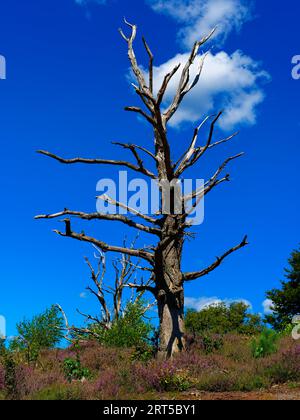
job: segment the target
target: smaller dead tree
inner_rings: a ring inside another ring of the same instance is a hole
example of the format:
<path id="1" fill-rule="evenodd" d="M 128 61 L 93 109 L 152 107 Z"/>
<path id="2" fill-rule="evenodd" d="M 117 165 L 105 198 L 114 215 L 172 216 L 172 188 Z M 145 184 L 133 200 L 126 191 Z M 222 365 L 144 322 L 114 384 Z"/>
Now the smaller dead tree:
<path id="1" fill-rule="evenodd" d="M 86 290 L 97 299 L 99 306 L 99 316 L 84 313 L 77 309 L 77 312 L 84 317 L 87 328 L 81 328 L 70 325 L 67 317 L 61 306 L 57 305 L 65 320 L 65 329 L 66 333 L 65 338 L 71 342 L 75 341 L 69 338 L 73 336 L 80 337 L 91 337 L 99 339 L 100 335 L 96 332 L 100 329 L 109 330 L 112 326 L 113 322 L 117 321 L 124 316 L 127 304 L 138 304 L 144 296 L 147 287 L 151 287 L 152 279 L 151 275 L 145 283 L 139 276 L 138 285 L 142 285 L 140 291 L 137 285 L 138 271 L 149 271 L 148 269 L 139 265 L 139 261 L 133 263 L 129 255 L 121 254 L 120 258 L 112 262 L 114 273 L 114 277 L 112 281 L 106 281 L 107 273 L 107 263 L 105 254 L 98 248 L 94 246 L 95 250 L 94 257 L 97 263 L 95 267 L 86 256 L 85 261 L 89 268 L 93 286 L 87 286 Z M 145 305 L 143 311 L 144 315 L 156 302 Z M 130 294 L 126 300 L 124 294 L 130 288 Z M 133 249 L 136 240 L 130 245 Z"/>

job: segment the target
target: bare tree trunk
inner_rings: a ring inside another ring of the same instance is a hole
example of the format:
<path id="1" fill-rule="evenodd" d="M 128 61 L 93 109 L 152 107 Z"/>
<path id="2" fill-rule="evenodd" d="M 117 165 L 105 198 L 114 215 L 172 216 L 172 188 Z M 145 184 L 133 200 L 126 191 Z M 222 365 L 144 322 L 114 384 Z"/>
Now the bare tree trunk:
<path id="1" fill-rule="evenodd" d="M 178 305 L 178 298 L 172 294 L 168 294 L 163 299 L 159 299 L 158 306 L 160 321 L 160 343 L 158 355 L 158 359 L 164 360 L 171 357 L 185 349 L 184 334 L 184 306 L 182 301 Z M 183 301 L 183 291 L 180 297 Z"/>
<path id="2" fill-rule="evenodd" d="M 159 317 L 160 321 L 160 345 L 158 358 L 165 359 L 185 349 L 184 338 L 184 302 L 183 279 L 181 268 L 181 262 L 183 241 L 183 237 L 179 230 L 180 218 L 177 216 L 167 216 L 164 223 L 162 239 L 159 245 L 156 253 L 155 264 L 156 281 L 158 292 L 157 296 Z"/>

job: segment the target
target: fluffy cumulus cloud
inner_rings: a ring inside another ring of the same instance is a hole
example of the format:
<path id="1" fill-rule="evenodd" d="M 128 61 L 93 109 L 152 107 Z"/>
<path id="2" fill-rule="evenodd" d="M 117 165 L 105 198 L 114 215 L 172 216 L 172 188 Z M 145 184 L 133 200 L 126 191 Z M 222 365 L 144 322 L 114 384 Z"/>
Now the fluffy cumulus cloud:
<path id="1" fill-rule="evenodd" d="M 264 100 L 264 94 L 261 85 L 269 79 L 268 73 L 264 72 L 256 61 L 239 51 L 229 55 L 224 50 L 217 53 L 210 52 L 206 59 L 201 78 L 198 84 L 185 98 L 179 109 L 170 122 L 173 127 L 178 127 L 182 123 L 196 123 L 204 116 L 211 113 L 215 113 L 222 109 L 226 110 L 220 122 L 222 130 L 228 131 L 239 125 L 254 125 L 257 120 L 258 105 Z M 251 7 L 252 1 L 240 0 L 144 0 L 156 12 L 170 16 L 178 23 L 178 36 L 184 49 L 184 53 L 178 54 L 159 66 L 155 68 L 156 78 L 156 88 L 158 89 L 165 76 L 177 63 L 186 63 L 190 49 L 195 40 L 206 34 L 217 25 L 218 29 L 213 41 L 219 45 L 220 41 L 224 41 L 230 32 L 240 28 L 244 22 L 251 17 Z M 164 105 L 168 104 L 175 94 L 180 74 L 180 69 L 169 85 Z M 81 5 L 92 3 L 105 4 L 108 0 L 74 0 Z M 199 64 L 199 57 L 195 62 L 190 75 L 195 77 Z"/>
<path id="2" fill-rule="evenodd" d="M 179 38 L 185 46 L 189 47 L 195 42 L 195 36 L 200 37 L 209 33 L 213 28 L 217 26 L 217 34 L 220 40 L 224 41 L 230 32 L 234 29 L 239 29 L 243 23 L 251 17 L 251 11 L 249 0 L 246 5 L 244 0 L 147 0 L 148 4 L 157 12 L 168 15 L 175 19 L 183 25 L 179 33 Z"/>
<path id="3" fill-rule="evenodd" d="M 268 299 L 264 300 L 264 301 L 262 305 L 264 310 L 264 314 L 271 314 L 273 311 L 273 304 L 272 300 Z"/>
<path id="4" fill-rule="evenodd" d="M 196 122 L 204 114 L 218 111 L 221 109 L 226 109 L 221 122 L 222 128 L 227 130 L 238 124 L 255 124 L 256 120 L 256 107 L 263 100 L 264 96 L 259 86 L 260 81 L 267 79 L 268 75 L 260 69 L 259 65 L 254 60 L 238 51 L 229 56 L 226 52 L 220 52 L 216 54 L 209 53 L 206 58 L 205 63 L 200 81 L 196 86 L 186 97 L 171 121 L 172 126 L 177 126 L 183 122 Z M 155 69 L 156 77 L 156 88 L 158 88 L 162 82 L 165 74 L 177 64 L 186 62 L 188 58 L 188 53 L 184 54 L 179 54 Z M 180 71 L 178 71 L 176 76 L 172 79 L 166 94 L 166 102 L 170 101 L 174 96 L 179 81 Z M 191 71 L 191 79 L 196 76 L 199 66 L 200 56 L 195 61 Z"/>
<path id="5" fill-rule="evenodd" d="M 206 60 L 200 81 L 184 100 L 180 108 L 174 116 L 171 122 L 174 128 L 184 122 L 196 122 L 204 115 L 217 112 L 221 109 L 226 109 L 220 124 L 224 130 L 231 130 L 234 126 L 243 124 L 252 125 L 256 123 L 257 117 L 257 106 L 264 100 L 264 94 L 261 88 L 261 83 L 269 80 L 269 75 L 261 69 L 260 64 L 239 50 L 230 55 L 223 50 L 218 53 L 209 53 Z M 178 35 L 186 52 L 189 51 L 192 44 L 216 26 L 218 26 L 217 34 L 215 34 L 214 42 L 226 39 L 227 35 L 234 29 L 239 29 L 244 22 L 250 18 L 251 14 L 250 6 L 252 2 L 240 0 L 146 0 L 155 12 L 167 14 L 178 22 Z M 164 75 L 172 69 L 178 62 L 185 63 L 188 57 L 188 52 L 175 56 L 156 68 L 157 86 L 162 82 Z M 166 97 L 166 102 L 170 101 L 175 93 L 180 73 L 179 71 L 169 87 Z M 196 75 L 200 58 L 197 59 L 192 70 L 192 76 Z"/>
<path id="6" fill-rule="evenodd" d="M 216 297 L 203 297 L 197 298 L 187 297 L 185 300 L 185 304 L 187 308 L 194 309 L 197 311 L 200 311 L 206 308 L 208 308 L 212 306 L 216 306 L 221 304 L 224 303 L 227 305 L 238 302 L 242 302 L 246 304 L 249 308 L 250 309 L 252 309 L 252 304 L 248 301 L 244 299 L 228 299 L 222 300 Z"/>

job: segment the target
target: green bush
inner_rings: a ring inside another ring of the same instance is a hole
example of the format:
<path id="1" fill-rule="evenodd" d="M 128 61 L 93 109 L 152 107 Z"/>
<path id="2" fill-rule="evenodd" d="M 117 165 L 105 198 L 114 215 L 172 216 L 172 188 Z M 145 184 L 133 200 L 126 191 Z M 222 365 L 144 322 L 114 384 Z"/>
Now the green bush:
<path id="1" fill-rule="evenodd" d="M 271 290 L 267 292 L 266 296 L 273 304 L 272 313 L 266 316 L 266 322 L 272 326 L 277 331 L 283 331 L 291 323 L 294 316 L 300 314 L 300 249 L 293 251 L 288 261 L 289 263 L 289 268 L 285 270 L 286 272 L 286 280 L 281 282 L 280 288 Z"/>
<path id="2" fill-rule="evenodd" d="M 178 392 L 183 392 L 189 389 L 192 385 L 189 379 L 186 374 L 175 373 L 174 375 L 166 375 L 166 377 L 162 378 L 160 382 L 160 385 L 163 390 L 167 392 L 177 391 Z"/>
<path id="3" fill-rule="evenodd" d="M 204 351 L 206 354 L 210 354 L 223 348 L 224 343 L 222 337 L 214 337 L 210 335 L 207 334 L 202 337 L 202 339 Z"/>
<path id="4" fill-rule="evenodd" d="M 155 353 L 155 352 L 154 348 L 150 346 L 146 343 L 141 343 L 135 347 L 134 351 L 132 354 L 131 359 L 134 361 L 140 361 L 145 363 L 149 361 L 154 357 Z"/>
<path id="5" fill-rule="evenodd" d="M 165 391 L 174 391 L 183 392 L 188 390 L 192 385 L 190 381 L 187 377 L 188 376 L 184 375 L 177 374 L 173 376 L 165 379 L 164 386 Z"/>
<path id="6" fill-rule="evenodd" d="M 12 354 L 6 353 L 5 357 L 4 357 L 5 379 L 5 387 L 6 395 L 8 399 L 18 399 L 19 395 L 18 391 L 16 375 L 16 364 L 13 358 Z"/>
<path id="7" fill-rule="evenodd" d="M 0 357 L 1 357 L 5 356 L 6 352 L 5 341 L 5 339 L 1 338 L 1 335 L 0 338 Z"/>
<path id="8" fill-rule="evenodd" d="M 279 337 L 278 335 L 275 331 L 265 328 L 258 338 L 253 340 L 251 344 L 252 350 L 252 354 L 254 358 L 262 358 L 277 352 L 278 348 L 277 344 Z"/>
<path id="9" fill-rule="evenodd" d="M 262 324 L 260 315 L 250 314 L 248 311 L 248 306 L 242 302 L 236 302 L 228 306 L 223 303 L 221 304 L 208 307 L 198 312 L 191 310 L 187 311 L 186 318 L 185 317 L 187 331 L 194 334 L 201 335 L 208 332 L 217 334 L 238 333 L 238 334 L 251 335 L 259 333 L 262 331 Z"/>
<path id="10" fill-rule="evenodd" d="M 145 311 L 143 302 L 139 302 L 134 304 L 130 303 L 126 307 L 123 317 L 120 318 L 114 321 L 110 329 L 106 329 L 97 330 L 97 333 L 101 336 L 100 341 L 101 343 L 110 347 L 117 347 L 128 348 L 140 346 L 150 340 L 150 335 L 153 330 L 152 326 L 144 321 L 143 316 Z"/>
<path id="11" fill-rule="evenodd" d="M 11 351 L 24 353 L 28 362 L 35 361 L 39 356 L 41 351 L 45 349 L 52 349 L 63 339 L 63 320 L 61 314 L 56 306 L 53 306 L 41 314 L 35 316 L 30 320 L 25 320 L 17 324 L 17 330 L 19 335 L 11 342 L 10 347 Z"/>
<path id="12" fill-rule="evenodd" d="M 63 368 L 64 374 L 67 380 L 70 382 L 74 380 L 82 380 L 83 378 L 88 379 L 91 375 L 89 369 L 82 367 L 81 362 L 79 358 L 74 359 L 72 358 L 68 358 L 64 360 L 63 364 Z"/>

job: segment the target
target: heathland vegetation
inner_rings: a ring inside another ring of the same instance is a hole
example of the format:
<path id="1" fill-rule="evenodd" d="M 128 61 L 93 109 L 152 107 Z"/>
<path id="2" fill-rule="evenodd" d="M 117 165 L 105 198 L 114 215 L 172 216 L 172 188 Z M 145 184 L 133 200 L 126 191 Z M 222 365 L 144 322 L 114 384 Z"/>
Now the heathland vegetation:
<path id="1" fill-rule="evenodd" d="M 260 315 L 251 313 L 244 303 L 223 304 L 207 307 L 200 311 L 187 311 L 185 315 L 186 333 L 185 337 L 186 349 L 168 360 L 157 358 L 159 334 L 154 324 L 149 321 L 146 311 L 150 306 L 141 298 L 124 306 L 121 316 L 111 318 L 110 326 L 92 322 L 85 328 L 69 327 L 66 323 L 65 315 L 59 306 L 54 306 L 29 320 L 24 320 L 17 325 L 18 336 L 7 343 L 2 340 L 0 351 L 0 399 L 100 399 L 201 398 L 202 392 L 245 392 L 273 389 L 282 385 L 291 390 L 300 388 L 300 342 L 292 338 L 292 330 L 298 329 L 292 322 L 294 316 L 300 312 L 299 293 L 300 288 L 299 251 L 294 251 L 290 260 L 290 268 L 287 272 L 288 281 L 282 283 L 282 289 L 273 290 L 266 295 L 275 297 L 273 314 L 263 319 Z M 282 312 L 277 296 L 286 303 Z M 69 341 L 68 345 L 61 346 L 64 337 Z M 285 307 L 291 308 L 288 314 Z"/>

